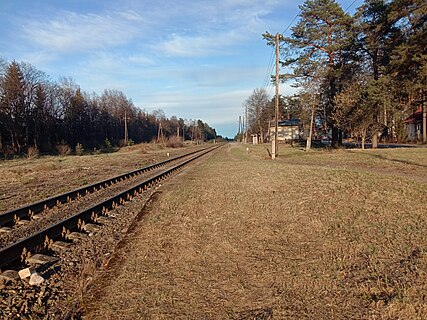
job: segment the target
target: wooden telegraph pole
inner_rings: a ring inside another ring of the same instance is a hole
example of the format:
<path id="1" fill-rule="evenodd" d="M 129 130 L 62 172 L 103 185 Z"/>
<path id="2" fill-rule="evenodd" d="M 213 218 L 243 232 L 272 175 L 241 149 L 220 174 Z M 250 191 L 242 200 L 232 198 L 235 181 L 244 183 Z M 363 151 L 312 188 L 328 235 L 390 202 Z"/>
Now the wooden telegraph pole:
<path id="1" fill-rule="evenodd" d="M 162 125 L 161 121 L 159 121 L 159 124 L 157 138 L 157 143 L 159 143 L 161 137 L 162 140 L 163 145 L 165 143 L 163 134 Z"/>
<path id="2" fill-rule="evenodd" d="M 245 143 L 248 143 L 248 107 L 246 104 L 245 117 L 246 115 L 245 130 L 246 128 L 245 133 Z"/>
<path id="3" fill-rule="evenodd" d="M 124 143 L 126 147 L 128 144 L 128 135 L 127 118 L 127 114 L 125 109 L 124 124 L 124 132 L 125 130 L 124 139 Z"/>
<path id="4" fill-rule="evenodd" d="M 427 142 L 427 107 L 424 100 L 425 98 L 424 92 L 422 95 L 422 127 L 423 133 L 422 137 L 422 141 L 425 145 Z"/>
<path id="5" fill-rule="evenodd" d="M 314 119 L 315 110 L 315 106 L 313 104 L 311 112 L 311 119 L 310 123 L 309 136 L 306 142 L 306 150 L 309 150 L 311 148 L 312 136 L 313 127 Z"/>
<path id="6" fill-rule="evenodd" d="M 238 142 L 242 142 L 240 141 L 239 140 L 240 138 L 241 140 L 241 136 L 240 136 L 242 132 L 240 131 L 242 131 L 241 128 L 241 117 L 239 114 L 239 119 L 238 132 L 237 137 L 238 137 Z"/>
<path id="7" fill-rule="evenodd" d="M 278 132 L 279 100 L 279 42 L 280 38 L 279 33 L 276 33 L 275 41 L 276 55 L 276 65 L 275 86 L 275 126 L 274 137 L 272 141 L 272 159 L 275 159 L 278 155 Z"/>
<path id="8" fill-rule="evenodd" d="M 246 143 L 245 138 L 246 137 L 245 132 L 245 117 L 243 114 L 242 119 L 242 143 Z"/>

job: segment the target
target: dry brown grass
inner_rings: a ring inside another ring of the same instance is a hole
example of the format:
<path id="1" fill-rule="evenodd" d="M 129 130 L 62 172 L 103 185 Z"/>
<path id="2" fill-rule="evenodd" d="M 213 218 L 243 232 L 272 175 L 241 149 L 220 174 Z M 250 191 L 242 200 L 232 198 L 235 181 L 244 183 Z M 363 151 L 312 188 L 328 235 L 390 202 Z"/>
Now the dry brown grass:
<path id="1" fill-rule="evenodd" d="M 63 156 L 70 155 L 72 151 L 70 147 L 65 143 L 60 143 L 56 148 L 59 154 L 59 155 Z"/>
<path id="2" fill-rule="evenodd" d="M 290 148 L 283 149 L 276 161 L 266 160 L 264 146 L 251 147 L 248 155 L 242 146 L 233 146 L 222 151 L 162 189 L 156 202 L 116 253 L 115 262 L 98 280 L 99 288 L 85 297 L 86 319 L 268 319 L 272 315 L 274 319 L 425 319 L 427 315 L 426 291 L 427 287 L 427 221 L 425 201 L 427 193 L 426 168 L 427 149 L 360 152 L 305 152 Z"/>
<path id="3" fill-rule="evenodd" d="M 182 138 L 175 136 L 169 137 L 166 143 L 167 148 L 168 147 L 175 148 L 182 147 L 183 145 L 183 143 Z"/>
<path id="4" fill-rule="evenodd" d="M 141 144 L 122 148 L 118 152 L 103 154 L 76 156 L 47 156 L 32 158 L 0 161 L 0 212 L 4 211 L 51 196 L 91 183 L 105 179 L 167 158 L 167 151 L 172 156 L 185 152 L 185 149 L 163 148 L 157 145 Z M 185 145 L 189 150 L 193 147 Z"/>

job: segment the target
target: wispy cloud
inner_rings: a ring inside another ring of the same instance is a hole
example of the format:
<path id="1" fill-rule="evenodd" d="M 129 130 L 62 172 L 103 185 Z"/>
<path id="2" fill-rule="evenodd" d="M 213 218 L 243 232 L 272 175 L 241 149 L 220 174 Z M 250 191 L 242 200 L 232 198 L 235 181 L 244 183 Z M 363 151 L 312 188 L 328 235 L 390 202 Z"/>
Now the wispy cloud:
<path id="1" fill-rule="evenodd" d="M 172 35 L 170 39 L 159 45 L 160 48 L 163 53 L 169 56 L 194 57 L 198 57 L 216 54 L 225 54 L 224 49 L 236 43 L 237 37 L 233 31 L 228 33 L 211 35 L 212 36 L 194 36 Z"/>
<path id="2" fill-rule="evenodd" d="M 191 95 L 181 92 L 164 92 L 161 96 L 161 100 L 157 97 L 154 104 L 149 100 L 140 105 L 146 110 L 151 111 L 159 108 L 163 109 L 168 116 L 174 115 L 190 119 L 200 119 L 211 124 L 215 123 L 220 124 L 234 123 L 237 115 L 241 114 L 242 108 L 242 102 L 250 93 L 252 89 L 245 89 L 241 90 L 231 90 L 220 93 L 213 93 L 205 95 Z"/>
<path id="3" fill-rule="evenodd" d="M 145 21 L 145 20 L 140 14 L 133 10 L 127 10 L 129 11 L 124 11 L 122 12 L 118 11 L 117 14 L 130 21 L 137 21 L 142 22 L 140 21 Z"/>
<path id="4" fill-rule="evenodd" d="M 150 1 L 146 0 L 80 0 L 66 1 L 44 0 L 48 7 L 40 9 L 35 2 L 20 9 L 26 0 L 5 1 L 19 14 L 12 14 L 11 8 L 0 22 L 0 42 L 3 46 L 0 50 L 5 56 L 25 60 L 53 76 L 71 76 L 85 91 L 102 93 L 103 89 L 108 88 L 121 90 L 134 101 L 136 105 L 145 108 L 162 108 L 169 116 L 174 115 L 185 118 L 199 118 L 211 124 L 228 123 L 232 127 L 242 110 L 242 104 L 254 88 L 262 83 L 267 69 L 270 49 L 266 50 L 265 63 L 263 50 L 267 48 L 260 37 L 263 31 L 279 31 L 285 24 L 279 11 L 296 6 L 293 0 L 199 0 L 195 1 L 179 0 Z M 282 85 L 281 91 L 289 89 Z"/>
<path id="5" fill-rule="evenodd" d="M 192 30 L 176 30 L 161 43 L 156 45 L 168 56 L 189 57 L 199 57 L 213 55 L 228 55 L 227 49 L 245 42 L 253 38 L 254 34 L 258 34 L 265 29 L 266 23 L 262 21 L 261 17 L 271 12 L 274 1 L 268 1 L 261 6 L 259 1 L 249 0 L 232 1 L 226 0 L 215 2 L 215 4 L 208 2 L 202 6 L 199 2 L 188 5 L 182 14 L 190 19 L 194 14 L 198 19 Z"/>
<path id="6" fill-rule="evenodd" d="M 132 26 L 129 22 L 130 14 L 129 12 L 122 13 L 128 17 L 126 18 L 121 15 L 80 14 L 73 12 L 63 12 L 53 19 L 45 21 L 37 20 L 28 22 L 24 27 L 23 37 L 42 48 L 48 49 L 52 51 L 67 52 L 78 52 L 93 49 L 118 46 L 128 42 L 137 34 L 137 28 Z"/>

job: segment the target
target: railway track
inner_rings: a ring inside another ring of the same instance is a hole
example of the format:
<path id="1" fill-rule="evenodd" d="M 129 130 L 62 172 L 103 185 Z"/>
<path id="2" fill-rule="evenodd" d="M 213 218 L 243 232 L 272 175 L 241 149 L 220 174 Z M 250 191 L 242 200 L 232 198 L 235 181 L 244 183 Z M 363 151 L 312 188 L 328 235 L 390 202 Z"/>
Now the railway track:
<path id="1" fill-rule="evenodd" d="M 34 218 L 34 215 L 39 213 L 42 211 L 59 205 L 96 191 L 122 181 L 142 174 L 164 166 L 168 164 L 188 156 L 209 148 L 202 148 L 204 149 L 198 150 L 147 166 L 95 183 L 64 193 L 39 201 L 2 213 L 0 213 L 0 227 L 3 227 L 18 224 L 23 219 L 29 219 Z"/>
<path id="2" fill-rule="evenodd" d="M 16 209 L 0 214 L 0 226 L 7 231 L 0 235 L 0 270 L 4 270 L 9 265 L 29 257 L 33 254 L 51 247 L 57 239 L 69 240 L 79 232 L 84 232 L 108 217 L 110 211 L 131 200 L 136 196 L 178 171 L 196 159 L 216 149 L 222 145 L 205 148 L 180 156 L 148 166 L 93 184 L 62 194 Z M 15 229 L 17 234 L 24 233 L 24 237 L 17 239 L 13 235 Z M 42 217 L 44 213 L 49 213 L 46 219 Z M 67 211 L 65 207 L 72 208 Z"/>

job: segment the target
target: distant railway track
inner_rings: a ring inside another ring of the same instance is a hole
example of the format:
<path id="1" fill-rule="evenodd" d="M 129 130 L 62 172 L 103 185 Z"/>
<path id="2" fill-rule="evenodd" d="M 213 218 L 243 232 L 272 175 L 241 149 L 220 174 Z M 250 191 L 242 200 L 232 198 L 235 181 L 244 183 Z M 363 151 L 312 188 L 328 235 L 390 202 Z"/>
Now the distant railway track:
<path id="1" fill-rule="evenodd" d="M 128 172 L 108 179 L 73 190 L 39 201 L 14 209 L 0 214 L 0 227 L 14 224 L 25 218 L 32 218 L 34 214 L 36 214 L 42 211 L 60 204 L 65 203 L 98 190 L 130 178 L 166 165 L 173 162 L 188 156 L 209 148 L 203 148 L 203 149 L 195 151 L 169 159 Z"/>
<path id="2" fill-rule="evenodd" d="M 77 204 L 77 210 L 58 221 L 41 223 L 43 227 L 20 239 L 7 244 L 0 249 L 0 269 L 29 255 L 50 246 L 57 238 L 67 239 L 74 230 L 84 232 L 87 226 L 98 223 L 104 216 L 108 216 L 109 211 L 132 199 L 139 194 L 163 180 L 198 158 L 222 146 L 218 145 L 212 147 L 205 148 L 160 162 L 93 184 L 58 195 L 23 207 L 6 212 L 0 215 L 0 225 L 20 225 L 24 219 L 34 219 L 37 214 L 47 209 L 57 208 L 64 204 L 68 204 L 83 197 L 124 181 L 133 181 L 130 186 L 126 186 L 124 190 L 115 190 L 113 194 L 101 200 L 97 198 L 90 200 L 90 204 L 83 207 Z M 155 169 L 162 168 L 170 164 L 167 168 L 154 173 Z M 144 178 L 140 177 L 143 173 L 147 174 Z M 25 222 L 22 227 L 26 227 Z M 131 180 L 136 179 L 140 181 Z"/>

